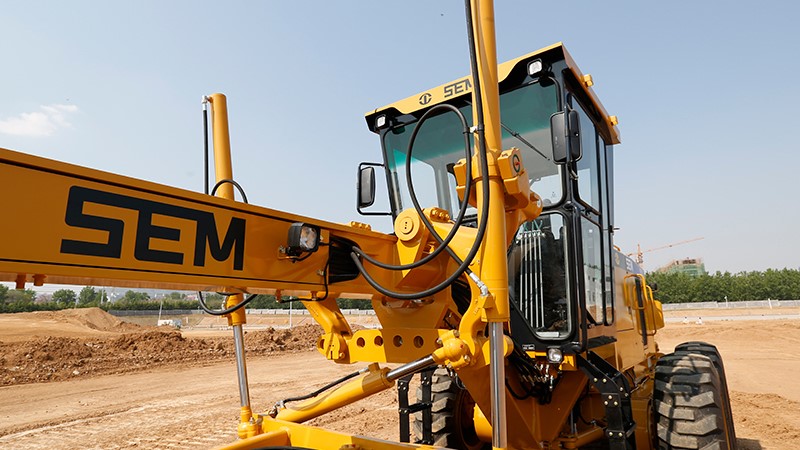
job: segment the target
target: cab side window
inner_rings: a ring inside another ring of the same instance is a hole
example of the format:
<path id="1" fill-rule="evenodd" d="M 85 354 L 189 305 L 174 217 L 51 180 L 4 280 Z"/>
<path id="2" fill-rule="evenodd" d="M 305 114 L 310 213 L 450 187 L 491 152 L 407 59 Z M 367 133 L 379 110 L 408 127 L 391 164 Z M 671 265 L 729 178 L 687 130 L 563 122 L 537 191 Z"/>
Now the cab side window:
<path id="1" fill-rule="evenodd" d="M 582 155 L 576 164 L 578 178 L 577 183 L 578 189 L 577 196 L 580 203 L 586 208 L 586 212 L 581 219 L 583 259 L 583 274 L 587 311 L 596 324 L 610 324 L 614 321 L 613 302 L 613 266 L 611 262 L 611 237 L 610 212 L 608 208 L 610 204 L 609 183 L 607 168 L 609 161 L 606 145 L 602 138 L 597 132 L 594 123 L 577 99 L 570 95 L 569 104 L 579 113 Z"/>

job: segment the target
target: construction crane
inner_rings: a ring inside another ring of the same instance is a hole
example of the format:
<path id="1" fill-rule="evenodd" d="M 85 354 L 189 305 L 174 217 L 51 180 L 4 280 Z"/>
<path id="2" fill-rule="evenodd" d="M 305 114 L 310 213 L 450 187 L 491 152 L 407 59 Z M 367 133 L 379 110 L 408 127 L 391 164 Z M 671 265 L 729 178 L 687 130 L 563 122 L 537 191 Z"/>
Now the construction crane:
<path id="1" fill-rule="evenodd" d="M 643 254 L 677 246 L 704 239 L 704 237 L 698 237 L 696 238 L 690 239 L 677 242 L 657 247 L 645 250 L 642 250 L 640 245 L 641 244 L 637 243 L 637 252 L 628 253 L 627 256 L 631 256 L 636 255 L 636 260 L 638 264 L 643 264 Z"/>

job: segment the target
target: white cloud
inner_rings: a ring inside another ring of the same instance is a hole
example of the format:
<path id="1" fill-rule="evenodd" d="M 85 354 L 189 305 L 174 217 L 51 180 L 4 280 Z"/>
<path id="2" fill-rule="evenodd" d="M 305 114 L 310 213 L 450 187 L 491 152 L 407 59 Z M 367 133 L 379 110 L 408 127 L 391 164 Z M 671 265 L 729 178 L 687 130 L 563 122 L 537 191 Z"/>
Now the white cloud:
<path id="1" fill-rule="evenodd" d="M 74 105 L 54 104 L 41 106 L 39 111 L 22 113 L 18 116 L 0 120 L 0 133 L 9 135 L 39 137 L 50 136 L 58 130 L 71 127 L 68 117 L 78 111 L 78 107 Z"/>

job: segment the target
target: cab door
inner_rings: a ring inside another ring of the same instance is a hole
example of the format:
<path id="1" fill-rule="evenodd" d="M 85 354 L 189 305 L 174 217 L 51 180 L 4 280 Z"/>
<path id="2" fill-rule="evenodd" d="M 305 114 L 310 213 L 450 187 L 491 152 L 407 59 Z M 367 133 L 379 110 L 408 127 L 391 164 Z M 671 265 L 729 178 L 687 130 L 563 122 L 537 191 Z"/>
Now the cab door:
<path id="1" fill-rule="evenodd" d="M 574 211 L 580 250 L 577 278 L 577 289 L 583 298 L 581 308 L 586 314 L 584 320 L 589 328 L 611 325 L 614 321 L 613 270 L 612 256 L 613 242 L 611 179 L 611 147 L 606 145 L 589 113 L 577 96 L 568 93 L 566 103 L 570 109 L 578 112 L 581 148 L 581 156 L 575 161 L 569 161 L 570 169 L 568 173 L 574 199 Z"/>

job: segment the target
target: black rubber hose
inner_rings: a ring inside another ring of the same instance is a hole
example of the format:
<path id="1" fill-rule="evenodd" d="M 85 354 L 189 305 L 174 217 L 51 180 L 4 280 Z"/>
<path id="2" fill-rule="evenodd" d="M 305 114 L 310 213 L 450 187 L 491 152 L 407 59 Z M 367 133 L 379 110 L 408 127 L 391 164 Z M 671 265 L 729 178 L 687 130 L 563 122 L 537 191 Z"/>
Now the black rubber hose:
<path id="1" fill-rule="evenodd" d="M 231 179 L 222 179 L 215 184 L 211 192 L 212 197 L 216 192 L 222 185 L 226 184 L 231 184 L 236 187 L 242 197 L 244 203 L 249 203 L 246 196 L 245 192 L 241 185 L 235 181 Z"/>
<path id="2" fill-rule="evenodd" d="M 363 372 L 361 371 L 356 371 L 334 381 L 311 393 L 306 395 L 284 399 L 280 403 L 285 405 L 286 403 L 300 401 L 315 397 L 323 392 L 332 388 L 344 382 L 357 376 Z"/>
<path id="3" fill-rule="evenodd" d="M 236 305 L 226 309 L 220 310 L 212 310 L 206 305 L 202 295 L 202 292 L 198 291 L 198 297 L 200 306 L 203 311 L 209 314 L 217 316 L 221 316 L 229 314 L 236 311 L 251 302 L 258 294 L 252 294 L 244 300 Z"/>
<path id="4" fill-rule="evenodd" d="M 418 122 L 410 138 L 406 160 L 406 175 L 411 197 L 417 211 L 426 227 L 434 236 L 440 244 L 432 253 L 419 260 L 412 263 L 401 265 L 393 265 L 381 262 L 369 256 L 357 247 L 353 247 L 353 251 L 370 263 L 378 267 L 389 270 L 407 270 L 421 266 L 432 260 L 445 250 L 460 264 L 462 262 L 448 246 L 457 233 L 462 223 L 469 205 L 469 196 L 471 192 L 471 178 L 472 174 L 471 165 L 471 146 L 469 140 L 469 128 L 463 114 L 455 107 L 449 104 L 439 104 L 425 112 Z M 426 120 L 430 118 L 438 109 L 447 109 L 456 113 L 462 122 L 465 139 L 465 150 L 467 162 L 466 175 L 467 182 L 465 186 L 464 196 L 459 209 L 459 213 L 451 230 L 443 240 L 438 235 L 420 209 L 413 186 L 410 170 L 410 162 L 413 146 L 418 132 Z"/>
<path id="5" fill-rule="evenodd" d="M 206 313 L 217 316 L 222 316 L 234 312 L 243 307 L 254 299 L 258 294 L 253 294 L 247 297 L 246 299 L 230 308 L 221 310 L 211 310 L 205 303 L 202 292 L 198 291 L 198 298 L 201 309 Z M 244 189 L 235 181 L 231 179 L 224 179 L 217 182 L 211 191 L 210 195 L 215 195 L 218 188 L 224 184 L 229 183 L 236 187 L 240 193 L 244 203 L 248 203 L 248 201 Z M 204 109 L 205 140 L 206 154 L 206 194 L 208 194 L 208 144 L 207 121 L 206 111 Z M 226 296 L 235 295 L 236 294 L 230 294 Z"/>
<path id="6" fill-rule="evenodd" d="M 204 100 L 203 117 L 204 143 L 204 193 L 209 195 L 209 143 L 208 120 L 208 113 Z"/>
<path id="7" fill-rule="evenodd" d="M 425 215 L 419 203 L 414 186 L 411 174 L 411 159 L 413 146 L 420 128 L 418 125 L 413 131 L 409 141 L 409 148 L 406 157 L 406 176 L 410 197 L 415 210 L 423 223 L 440 245 L 437 249 L 441 248 L 446 249 L 449 254 L 460 266 L 463 262 L 452 249 L 450 249 L 436 232 L 433 226 Z M 471 189 L 471 164 L 471 152 L 467 151 L 467 172 L 465 186 L 466 189 L 459 213 L 458 219 L 453 227 L 447 237 L 451 239 L 455 235 L 457 230 L 462 224 L 464 216 L 468 207 L 469 193 Z M 465 134 L 465 143 L 469 142 L 468 134 Z M 467 127 L 467 133 L 469 132 Z"/>
<path id="8" fill-rule="evenodd" d="M 436 294 L 450 285 L 466 271 L 480 248 L 486 230 L 487 218 L 489 210 L 489 191 L 488 168 L 484 128 L 484 119 L 482 107 L 482 99 L 476 53 L 471 6 L 469 0 L 465 0 L 469 43 L 469 49 L 474 88 L 473 93 L 475 99 L 476 117 L 476 132 L 478 136 L 479 155 L 481 174 L 484 178 L 482 185 L 483 202 L 476 239 L 468 255 L 456 271 L 444 281 L 438 285 L 421 292 L 413 293 L 400 293 L 389 290 L 378 284 L 366 271 L 358 256 L 355 252 L 351 252 L 351 258 L 367 282 L 380 293 L 389 297 L 405 300 L 413 300 Z M 423 214 L 420 214 L 422 221 L 427 222 Z M 439 236 L 433 233 L 435 237 Z"/>

